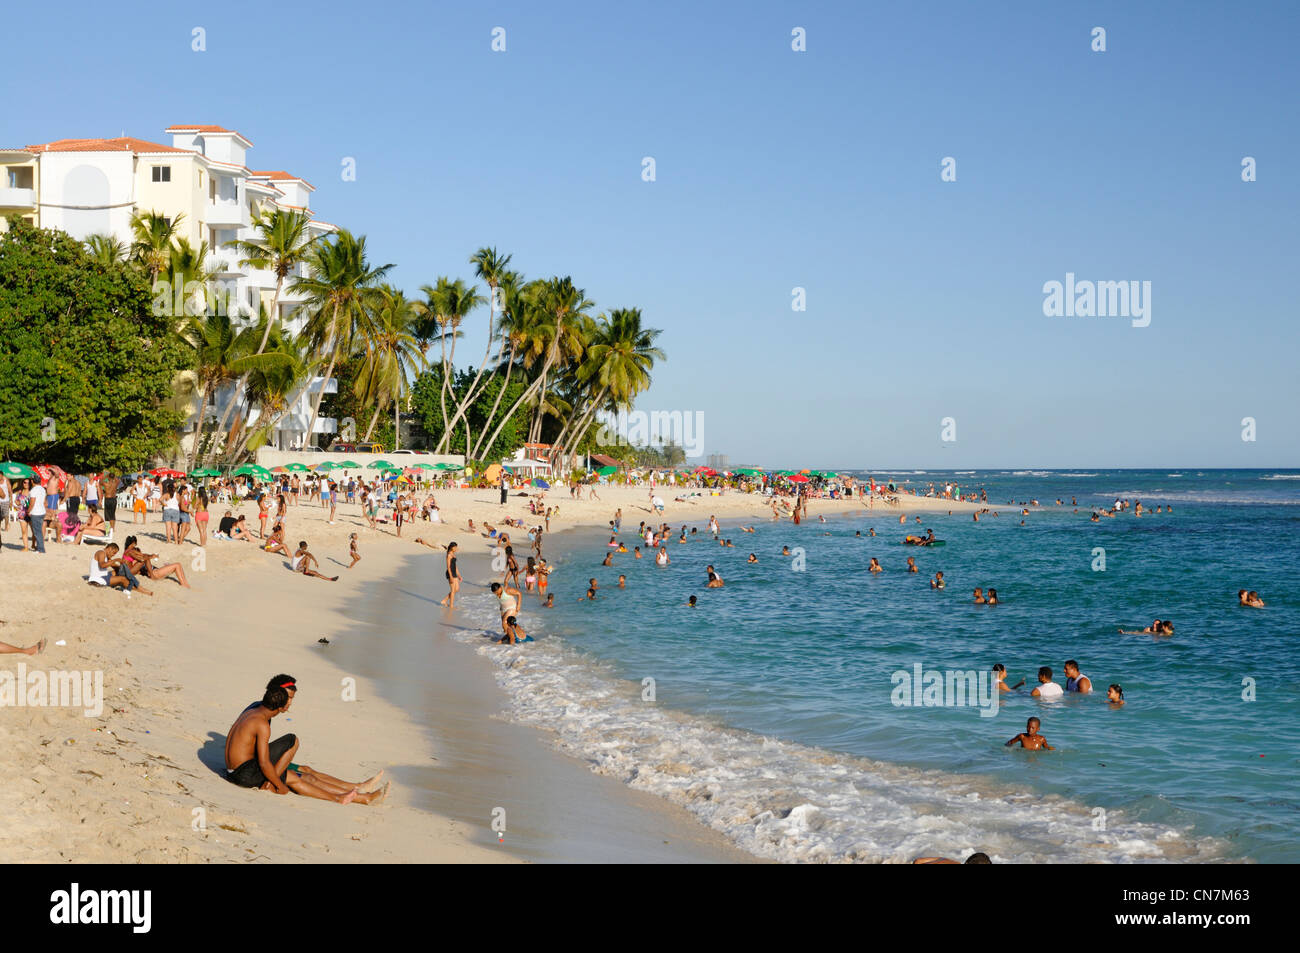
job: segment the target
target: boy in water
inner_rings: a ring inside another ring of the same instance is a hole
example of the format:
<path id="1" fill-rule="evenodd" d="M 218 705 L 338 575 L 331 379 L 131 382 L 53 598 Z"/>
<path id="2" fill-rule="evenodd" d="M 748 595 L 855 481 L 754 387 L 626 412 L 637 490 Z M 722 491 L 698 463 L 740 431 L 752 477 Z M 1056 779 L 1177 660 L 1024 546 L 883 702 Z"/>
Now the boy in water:
<path id="1" fill-rule="evenodd" d="M 942 571 L 937 571 L 934 578 L 930 581 L 930 587 L 933 589 L 941 590 L 945 588 L 945 584 Z"/>
<path id="2" fill-rule="evenodd" d="M 1041 723 L 1038 717 L 1030 717 L 1027 722 L 1026 731 L 1019 734 L 1004 744 L 1007 748 L 1019 743 L 1022 748 L 1033 750 L 1055 750 L 1042 735 L 1038 734 Z"/>
<path id="3" fill-rule="evenodd" d="M 687 606 L 693 608 L 697 607 L 697 596 L 691 595 L 688 600 Z"/>

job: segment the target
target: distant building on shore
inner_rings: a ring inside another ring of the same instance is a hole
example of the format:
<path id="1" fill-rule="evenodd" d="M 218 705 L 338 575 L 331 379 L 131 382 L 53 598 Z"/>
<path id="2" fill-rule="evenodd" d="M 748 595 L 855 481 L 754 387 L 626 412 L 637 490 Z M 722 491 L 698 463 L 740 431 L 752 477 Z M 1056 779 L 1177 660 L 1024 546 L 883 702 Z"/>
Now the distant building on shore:
<path id="1" fill-rule="evenodd" d="M 715 453 L 707 456 L 706 461 L 706 465 L 713 469 L 721 472 L 730 469 L 728 455 Z"/>
<path id="2" fill-rule="evenodd" d="M 282 170 L 251 171 L 246 157 L 253 144 L 239 132 L 216 125 L 183 124 L 167 127 L 170 145 L 130 137 L 70 139 L 0 150 L 0 232 L 8 229 L 4 219 L 16 214 L 36 227 L 61 230 L 82 241 L 93 235 L 109 235 L 129 248 L 134 240 L 130 223 L 134 214 L 156 213 L 177 224 L 177 239 L 186 239 L 195 250 L 207 244 L 206 266 L 214 272 L 222 303 L 238 321 L 255 322 L 261 307 L 271 307 L 277 280 L 273 272 L 239 265 L 239 254 L 226 244 L 253 237 L 258 216 L 277 209 L 306 213 L 310 218 L 309 233 L 316 238 L 337 230 L 335 225 L 315 219 L 309 203 L 314 187 L 303 178 Z M 284 449 L 303 446 L 314 400 L 322 386 L 328 394 L 337 391 L 337 382 L 316 377 L 300 395 L 273 435 L 272 445 Z M 300 331 L 305 318 L 297 313 L 304 300 L 290 290 L 293 278 L 307 274 L 302 264 L 286 280 L 277 308 L 282 325 L 292 333 Z M 218 418 L 234 395 L 231 386 L 209 403 L 210 415 Z M 313 431 L 324 436 L 337 432 L 335 419 L 319 418 Z M 185 430 L 194 432 L 198 399 L 194 400 Z"/>

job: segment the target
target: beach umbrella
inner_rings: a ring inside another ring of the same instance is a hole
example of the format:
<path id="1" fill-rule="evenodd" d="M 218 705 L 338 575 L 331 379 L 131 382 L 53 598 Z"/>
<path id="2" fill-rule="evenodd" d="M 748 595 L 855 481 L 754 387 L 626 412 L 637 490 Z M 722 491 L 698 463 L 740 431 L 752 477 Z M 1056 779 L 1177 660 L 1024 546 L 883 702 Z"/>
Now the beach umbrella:
<path id="1" fill-rule="evenodd" d="M 260 465 L 254 464 L 244 464 L 233 471 L 233 476 L 254 476 L 260 479 L 269 479 L 272 475 L 270 471 Z"/>
<path id="2" fill-rule="evenodd" d="M 808 482 L 809 478 L 807 476 L 800 474 L 794 474 L 788 478 L 791 482 L 804 483 Z"/>
<path id="3" fill-rule="evenodd" d="M 756 468 L 741 468 L 734 472 L 740 475 L 750 476 L 761 475 L 763 471 Z"/>
<path id="4" fill-rule="evenodd" d="M 619 469 L 615 466 L 610 465 L 599 468 L 596 472 L 598 475 L 605 476 L 614 475 Z"/>
<path id="5" fill-rule="evenodd" d="M 464 467 L 458 464 L 446 462 L 441 462 L 436 465 L 436 469 L 446 471 L 458 471 L 464 469 Z"/>
<path id="6" fill-rule="evenodd" d="M 335 468 L 342 469 L 357 469 L 361 467 L 361 465 L 351 460 L 345 460 L 345 461 L 334 464 Z"/>
<path id="7" fill-rule="evenodd" d="M 0 464 L 0 474 L 6 477 L 13 479 L 31 478 L 35 476 L 35 471 L 29 466 L 19 463 L 11 461 L 6 461 Z"/>
<path id="8" fill-rule="evenodd" d="M 214 467 L 199 467 L 188 475 L 193 478 L 199 478 L 217 476 L 221 476 L 221 471 Z"/>
<path id="9" fill-rule="evenodd" d="M 294 462 L 284 466 L 283 469 L 290 472 L 310 472 L 310 466 L 300 462 Z"/>
<path id="10" fill-rule="evenodd" d="M 184 472 L 168 468 L 158 468 L 150 471 L 150 475 L 157 477 L 177 478 L 185 476 Z"/>
<path id="11" fill-rule="evenodd" d="M 393 469 L 393 464 L 387 461 L 381 459 L 371 463 L 367 468 L 381 470 Z"/>
<path id="12" fill-rule="evenodd" d="M 324 472 L 332 470 L 336 468 L 338 465 L 331 461 L 327 461 L 314 467 L 316 472 Z"/>
<path id="13" fill-rule="evenodd" d="M 550 484 L 540 477 L 532 480 L 530 484 L 535 487 L 543 489 L 550 489 Z"/>
<path id="14" fill-rule="evenodd" d="M 414 466 L 414 468 L 425 470 L 437 470 L 438 466 L 434 464 L 424 463 L 419 463 Z"/>

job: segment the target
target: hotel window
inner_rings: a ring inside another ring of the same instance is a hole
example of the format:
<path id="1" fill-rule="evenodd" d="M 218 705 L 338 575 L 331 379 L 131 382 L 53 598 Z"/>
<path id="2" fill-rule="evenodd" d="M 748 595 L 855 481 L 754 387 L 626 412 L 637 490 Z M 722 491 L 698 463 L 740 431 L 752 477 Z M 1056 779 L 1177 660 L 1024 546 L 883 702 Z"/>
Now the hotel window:
<path id="1" fill-rule="evenodd" d="M 171 172 L 170 166 L 152 166 L 152 181 L 156 183 L 161 182 L 171 182 L 170 172 Z"/>

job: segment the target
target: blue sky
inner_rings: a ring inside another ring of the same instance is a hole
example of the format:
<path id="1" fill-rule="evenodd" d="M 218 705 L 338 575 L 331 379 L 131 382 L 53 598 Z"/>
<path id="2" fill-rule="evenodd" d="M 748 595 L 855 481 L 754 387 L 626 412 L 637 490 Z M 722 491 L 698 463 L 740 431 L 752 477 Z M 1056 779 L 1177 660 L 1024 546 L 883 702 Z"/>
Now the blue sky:
<path id="1" fill-rule="evenodd" d="M 8 48 L 0 145 L 123 134 L 160 140 L 170 123 L 214 123 L 237 129 L 254 142 L 253 168 L 286 168 L 314 182 L 317 214 L 361 234 L 409 294 L 441 275 L 472 277 L 467 257 L 485 243 L 509 252 L 528 278 L 570 274 L 602 308 L 639 306 L 669 355 L 638 408 L 704 412 L 705 449 L 744 463 L 833 467 L 1300 466 L 1297 402 L 1297 120 L 1300 6 L 1291 3 L 891 4 L 825 3 L 408 3 L 373 5 L 321 2 L 187 9 L 161 4 L 59 6 L 59 33 L 51 34 L 47 8 L 19 5 L 5 12 L 9 35 L 34 39 Z M 1070 272 L 1082 279 L 1151 281 L 1151 326 L 1135 329 L 1126 318 L 1045 318 L 1042 285 Z M 479 358 L 485 338 L 473 319 L 461 352 Z M 1242 157 L 1256 157 L 1258 181 L 1241 181 Z M 956 158 L 957 181 L 940 181 L 940 161 Z M 807 52 L 791 51 L 792 28 L 806 29 Z M 342 158 L 356 158 L 356 182 L 341 181 Z M 792 288 L 806 288 L 807 311 L 792 311 Z M 1106 53 L 1090 49 L 1095 26 L 1106 28 Z M 642 157 L 655 157 L 656 182 L 642 181 Z M 192 28 L 206 29 L 206 52 L 191 50 Z M 941 441 L 942 418 L 956 419 L 956 441 Z M 1245 416 L 1257 419 L 1257 440 L 1240 439 Z M 496 26 L 506 28 L 506 52 L 489 47 Z"/>

